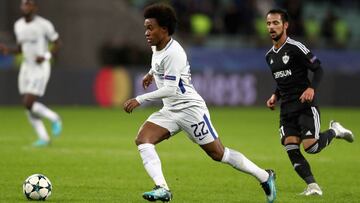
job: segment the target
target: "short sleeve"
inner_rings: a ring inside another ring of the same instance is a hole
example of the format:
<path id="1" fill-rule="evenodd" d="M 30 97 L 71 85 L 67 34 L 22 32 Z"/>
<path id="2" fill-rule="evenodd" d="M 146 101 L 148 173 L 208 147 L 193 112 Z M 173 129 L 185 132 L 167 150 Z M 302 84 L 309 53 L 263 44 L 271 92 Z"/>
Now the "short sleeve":
<path id="1" fill-rule="evenodd" d="M 44 26 L 45 30 L 45 34 L 48 40 L 54 42 L 52 41 L 56 41 L 59 37 L 59 35 L 55 30 L 55 29 L 53 25 L 50 21 L 45 21 Z"/>
<path id="2" fill-rule="evenodd" d="M 311 52 L 309 52 L 306 56 L 306 61 L 309 67 L 309 69 L 314 70 L 315 70 L 319 67 L 321 63 L 319 59 Z"/>
<path id="3" fill-rule="evenodd" d="M 19 30 L 19 22 L 16 22 L 14 25 L 14 31 L 16 39 L 16 41 L 19 45 L 21 42 Z"/>

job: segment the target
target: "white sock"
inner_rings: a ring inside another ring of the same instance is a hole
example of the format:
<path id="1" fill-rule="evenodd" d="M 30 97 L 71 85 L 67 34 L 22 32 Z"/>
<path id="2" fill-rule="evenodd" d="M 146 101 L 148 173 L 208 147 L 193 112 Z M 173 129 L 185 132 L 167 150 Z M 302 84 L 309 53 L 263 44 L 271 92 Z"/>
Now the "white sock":
<path id="1" fill-rule="evenodd" d="M 34 102 L 32 106 L 31 111 L 32 112 L 38 115 L 43 118 L 46 118 L 53 122 L 59 120 L 59 116 L 55 112 L 48 108 L 43 104 L 39 102 Z"/>
<path id="2" fill-rule="evenodd" d="M 242 154 L 241 153 L 231 149 L 225 147 L 224 153 L 223 157 L 221 161 L 228 164 L 232 166 L 236 169 L 249 174 L 255 177 L 262 183 L 268 180 L 269 175 L 265 170 L 260 168 L 248 159 Z"/>
<path id="3" fill-rule="evenodd" d="M 150 177 L 152 178 L 155 183 L 155 185 L 158 185 L 165 188 L 165 189 L 169 190 L 168 186 L 163 175 L 160 158 L 159 157 L 157 153 L 153 144 L 145 143 L 147 144 L 142 144 L 138 145 L 138 149 L 140 153 L 145 168 Z"/>
<path id="4" fill-rule="evenodd" d="M 27 111 L 27 115 L 30 122 L 39 138 L 39 139 L 43 140 L 48 141 L 50 140 L 45 127 L 41 119 L 40 118 L 29 111 Z"/>

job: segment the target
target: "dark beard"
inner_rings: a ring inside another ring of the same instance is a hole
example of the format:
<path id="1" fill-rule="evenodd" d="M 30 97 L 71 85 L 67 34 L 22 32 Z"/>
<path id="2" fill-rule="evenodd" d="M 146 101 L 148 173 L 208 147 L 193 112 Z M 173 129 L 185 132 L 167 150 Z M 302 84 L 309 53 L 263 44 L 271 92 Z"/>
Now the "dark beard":
<path id="1" fill-rule="evenodd" d="M 279 41 L 279 40 L 282 36 L 284 33 L 284 31 L 282 31 L 279 35 L 272 39 L 276 42 Z"/>

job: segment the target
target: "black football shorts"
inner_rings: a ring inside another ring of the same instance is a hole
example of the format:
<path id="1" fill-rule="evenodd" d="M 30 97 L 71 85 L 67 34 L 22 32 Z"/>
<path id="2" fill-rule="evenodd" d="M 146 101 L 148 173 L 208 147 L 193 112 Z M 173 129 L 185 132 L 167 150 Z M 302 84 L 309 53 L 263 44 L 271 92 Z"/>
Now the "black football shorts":
<path id="1" fill-rule="evenodd" d="M 318 107 L 314 107 L 307 108 L 300 111 L 288 113 L 280 116 L 280 129 L 279 127 L 281 143 L 284 144 L 285 137 L 292 136 L 298 136 L 301 140 L 314 138 L 318 139 L 320 131 L 320 113 Z"/>

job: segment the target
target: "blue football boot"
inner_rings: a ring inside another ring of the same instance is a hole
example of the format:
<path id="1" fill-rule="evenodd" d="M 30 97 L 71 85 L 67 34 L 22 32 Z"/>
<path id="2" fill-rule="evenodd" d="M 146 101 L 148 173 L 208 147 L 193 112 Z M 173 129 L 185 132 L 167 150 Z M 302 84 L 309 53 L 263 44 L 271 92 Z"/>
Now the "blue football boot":
<path id="1" fill-rule="evenodd" d="M 48 146 L 50 142 L 49 141 L 41 140 L 43 139 L 39 139 L 32 144 L 34 147 L 44 147 Z"/>
<path id="2" fill-rule="evenodd" d="M 267 203 L 273 203 L 275 201 L 276 197 L 275 177 L 276 176 L 274 171 L 267 169 L 269 170 L 265 170 L 269 173 L 269 177 L 267 181 L 260 184 L 265 192 L 267 200 Z"/>
<path id="3" fill-rule="evenodd" d="M 60 134 L 62 130 L 62 123 L 60 119 L 54 122 L 52 122 L 52 134 L 56 137 L 60 136 Z"/>
<path id="4" fill-rule="evenodd" d="M 172 193 L 168 190 L 160 186 L 155 186 L 155 188 L 153 190 L 146 192 L 143 193 L 143 198 L 149 201 L 155 201 L 159 200 L 165 202 L 169 202 L 172 198 Z"/>

